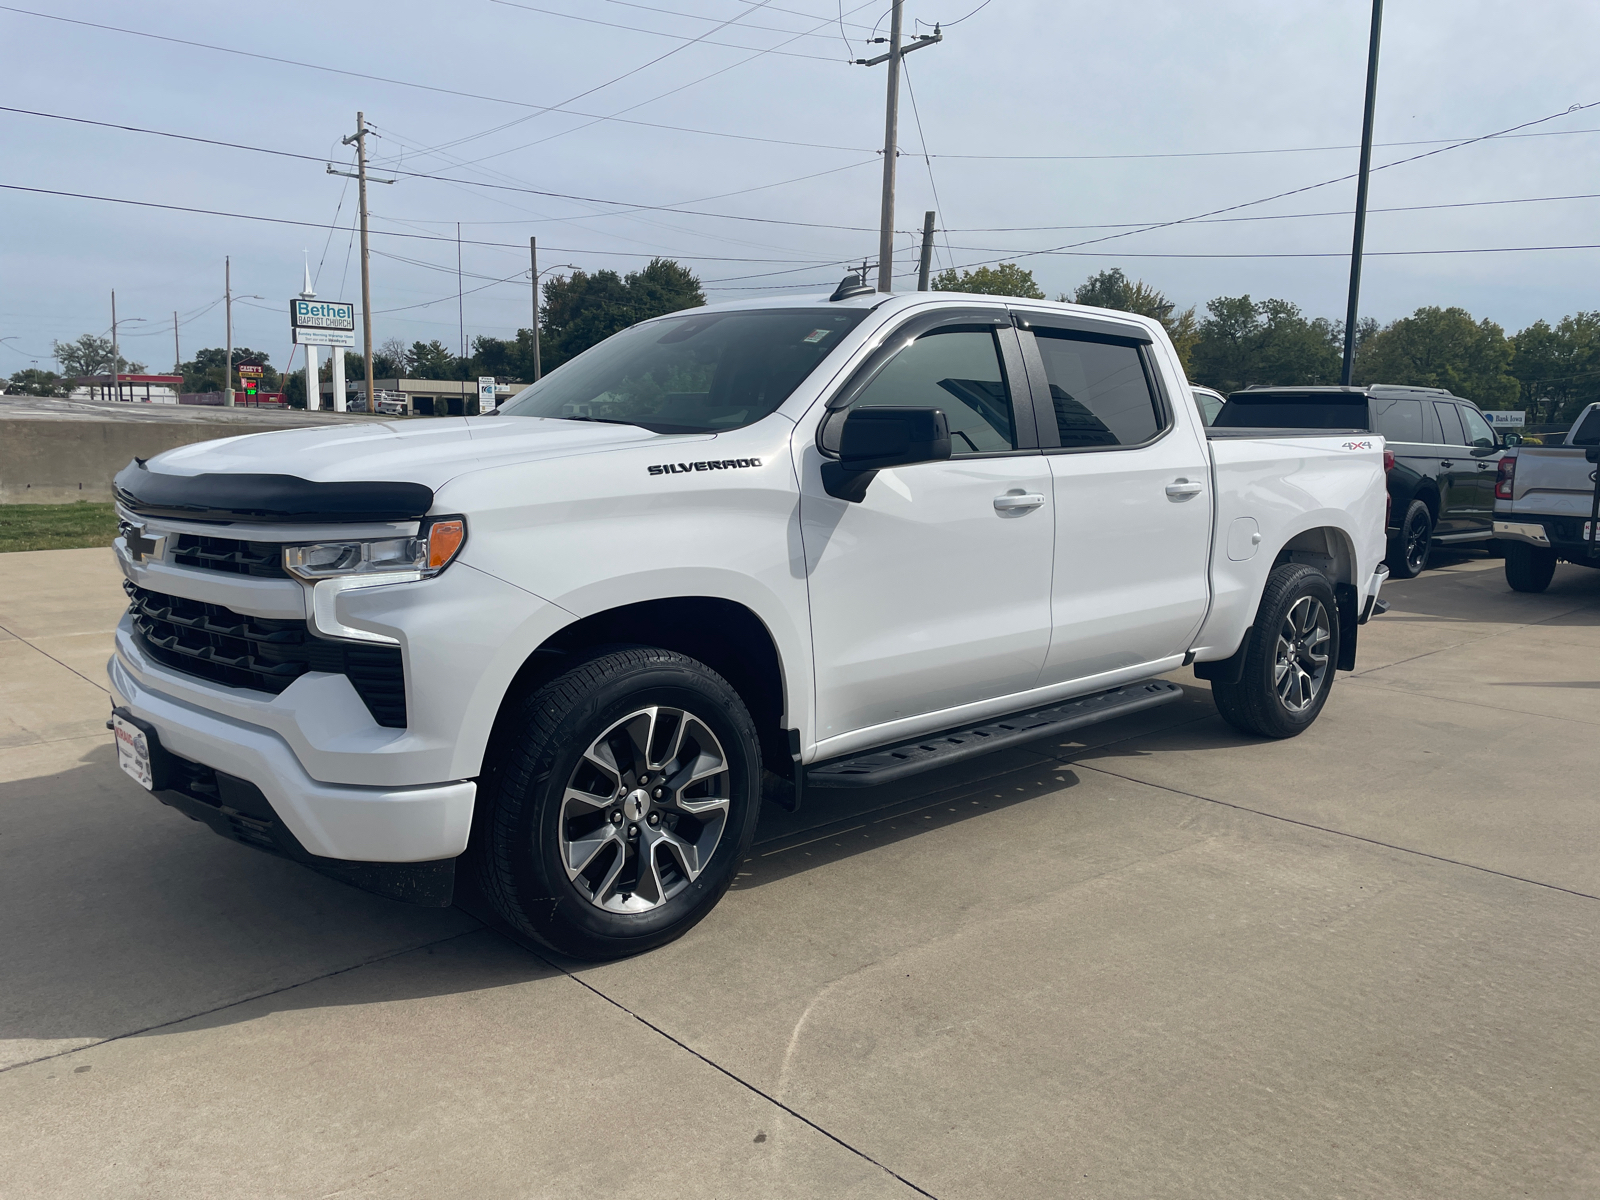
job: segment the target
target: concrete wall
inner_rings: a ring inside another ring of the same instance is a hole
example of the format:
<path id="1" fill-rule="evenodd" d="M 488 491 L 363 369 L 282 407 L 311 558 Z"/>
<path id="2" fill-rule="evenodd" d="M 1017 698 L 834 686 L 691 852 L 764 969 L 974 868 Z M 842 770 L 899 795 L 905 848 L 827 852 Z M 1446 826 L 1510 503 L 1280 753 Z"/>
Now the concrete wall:
<path id="1" fill-rule="evenodd" d="M 175 422 L 62 419 L 36 419 L 0 421 L 0 503 L 68 503 L 80 500 L 103 502 L 111 501 L 111 478 L 134 457 L 147 457 L 180 445 L 272 429 L 301 427 L 306 422 L 290 417 L 280 423 L 261 418 L 244 425 L 234 422 L 196 420 Z"/>

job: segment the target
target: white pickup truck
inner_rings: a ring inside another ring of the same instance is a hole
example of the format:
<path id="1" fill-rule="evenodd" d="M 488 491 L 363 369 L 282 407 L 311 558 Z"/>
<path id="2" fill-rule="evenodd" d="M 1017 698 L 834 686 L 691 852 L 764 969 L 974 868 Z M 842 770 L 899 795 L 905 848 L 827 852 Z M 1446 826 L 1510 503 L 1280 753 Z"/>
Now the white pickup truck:
<path id="1" fill-rule="evenodd" d="M 1585 408 L 1558 444 L 1514 446 L 1500 459 L 1495 488 L 1493 532 L 1505 547 L 1505 572 L 1508 583 L 1515 591 L 1542 592 L 1549 586 L 1558 560 L 1600 568 L 1600 529 L 1596 529 L 1597 503 L 1596 464 L 1600 457 L 1600 403 Z"/>
<path id="2" fill-rule="evenodd" d="M 109 668 L 123 769 L 165 802 L 227 835 L 389 896 L 448 905 L 460 858 L 507 923 L 567 953 L 601 959 L 648 948 L 681 934 L 718 902 L 750 844 L 763 791 L 791 805 L 816 788 L 866 787 L 1178 698 L 1164 675 L 1193 662 L 1229 722 L 1256 735 L 1290 737 L 1311 724 L 1354 655 L 1357 628 L 1380 604 L 1386 496 L 1380 436 L 1204 428 L 1176 354 L 1158 323 L 1126 313 L 944 292 L 883 296 L 848 280 L 831 296 L 714 305 L 643 322 L 594 347 L 484 416 L 321 427 L 218 440 L 130 463 L 114 481 L 122 532 L 114 545 L 131 602 Z"/>

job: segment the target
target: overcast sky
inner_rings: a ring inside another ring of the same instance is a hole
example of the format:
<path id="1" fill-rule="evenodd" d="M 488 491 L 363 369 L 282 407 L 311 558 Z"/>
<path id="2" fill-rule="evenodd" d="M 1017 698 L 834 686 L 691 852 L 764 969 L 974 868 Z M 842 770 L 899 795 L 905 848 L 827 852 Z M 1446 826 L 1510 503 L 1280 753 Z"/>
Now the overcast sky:
<path id="1" fill-rule="evenodd" d="M 541 264 L 634 270 L 659 253 L 694 269 L 712 300 L 834 286 L 844 261 L 876 258 L 885 68 L 854 66 L 888 0 L 462 0 L 454 4 L 279 1 L 271 5 L 11 0 L 20 8 L 224 50 L 0 10 L 5 105 L 306 155 L 309 161 L 1 111 L 0 183 L 309 223 L 301 226 L 0 190 L 0 374 L 49 361 L 51 341 L 109 328 L 109 291 L 117 289 L 125 353 L 163 371 L 173 361 L 172 312 L 179 312 L 182 355 L 223 343 L 223 258 L 232 257 L 234 303 L 234 340 L 286 365 L 288 298 L 299 291 L 307 252 L 320 298 L 359 301 L 359 254 L 351 254 L 355 185 L 324 170 L 352 162 L 341 140 L 362 108 L 376 131 L 373 172 L 399 181 L 371 187 L 375 339 L 458 341 L 456 221 L 462 224 L 466 335 L 509 336 L 529 322 L 527 238 L 538 236 Z M 1221 294 L 1287 298 L 1310 314 L 1343 317 L 1355 183 L 1340 182 L 1226 214 L 1253 219 L 1194 222 L 1043 254 L 1126 230 L 1091 227 L 1175 221 L 1348 175 L 1356 170 L 1370 5 L 1364 0 L 998 1 L 906 0 L 907 33 L 950 22 L 943 43 L 908 56 L 900 135 L 897 270 L 912 271 L 923 211 L 938 209 L 937 267 L 1013 259 L 1032 269 L 1051 297 L 1114 265 L 1188 306 Z M 1386 6 L 1374 162 L 1383 164 L 1599 102 L 1600 5 L 1575 1 L 1393 0 Z M 1372 176 L 1369 252 L 1600 244 L 1600 107 L 1391 168 Z M 1460 305 L 1511 330 L 1600 304 L 1594 284 L 1600 249 L 1368 257 L 1361 312 L 1387 322 L 1425 304 Z"/>

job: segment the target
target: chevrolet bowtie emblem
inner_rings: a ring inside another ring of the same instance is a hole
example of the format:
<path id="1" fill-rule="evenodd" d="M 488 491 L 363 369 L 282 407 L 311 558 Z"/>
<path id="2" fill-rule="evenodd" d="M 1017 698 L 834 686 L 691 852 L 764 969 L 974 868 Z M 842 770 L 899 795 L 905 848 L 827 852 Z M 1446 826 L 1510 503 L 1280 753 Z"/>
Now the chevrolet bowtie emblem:
<path id="1" fill-rule="evenodd" d="M 136 561 L 161 558 L 164 547 L 165 535 L 146 536 L 146 525 L 141 522 L 122 522 L 120 529 L 130 558 Z"/>

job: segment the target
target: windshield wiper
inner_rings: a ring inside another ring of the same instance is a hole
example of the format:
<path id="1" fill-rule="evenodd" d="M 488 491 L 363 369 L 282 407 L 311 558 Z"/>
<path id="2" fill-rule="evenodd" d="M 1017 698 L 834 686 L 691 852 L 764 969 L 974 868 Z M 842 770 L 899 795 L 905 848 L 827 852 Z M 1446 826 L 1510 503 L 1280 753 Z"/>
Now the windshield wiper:
<path id="1" fill-rule="evenodd" d="M 554 419 L 626 425 L 642 428 L 648 428 L 638 422 L 612 418 L 605 418 L 593 416 L 563 415 L 553 418 Z"/>

